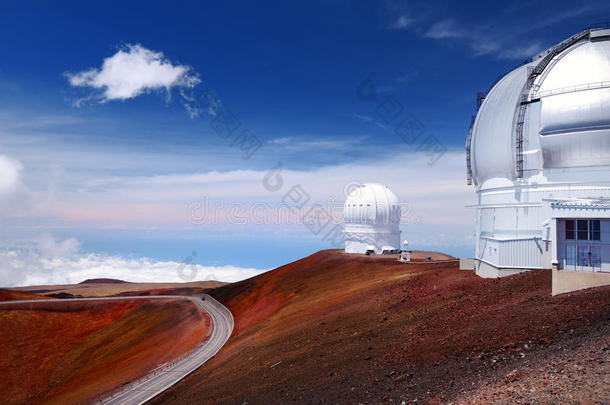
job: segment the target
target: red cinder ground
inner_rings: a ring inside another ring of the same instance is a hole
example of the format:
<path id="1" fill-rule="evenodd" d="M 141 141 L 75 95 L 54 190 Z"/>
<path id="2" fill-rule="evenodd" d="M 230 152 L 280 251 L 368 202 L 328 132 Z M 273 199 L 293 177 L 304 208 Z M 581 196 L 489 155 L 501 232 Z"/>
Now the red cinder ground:
<path id="1" fill-rule="evenodd" d="M 229 307 L 235 318 L 235 332 L 219 354 L 199 370 L 156 399 L 152 403 L 200 404 L 205 403 L 265 404 L 274 403 L 439 403 L 479 401 L 513 403 L 521 400 L 493 397 L 493 387 L 501 390 L 518 385 L 519 376 L 509 375 L 515 369 L 546 368 L 554 352 L 556 361 L 570 361 L 555 352 L 589 341 L 600 342 L 594 336 L 607 336 L 610 304 L 610 288 L 606 287 L 550 297 L 551 272 L 534 271 L 500 279 L 481 279 L 470 271 L 459 271 L 457 261 L 436 254 L 431 262 L 398 263 L 394 257 L 350 255 L 337 251 L 323 251 L 257 277 L 214 289 L 210 293 Z M 590 378 L 579 397 L 599 402 L 607 400 L 610 392 L 607 375 L 596 380 Z M 599 374 L 609 355 L 598 347 L 589 355 L 597 360 L 589 364 L 591 375 Z M 578 403 L 578 399 L 559 383 L 554 388 L 553 403 Z M 540 402 L 534 395 L 525 402 Z M 414 256 L 419 259 L 432 255 L 424 253 Z M 536 378 L 536 372 L 522 376 Z"/>
<path id="2" fill-rule="evenodd" d="M 224 285 L 226 283 L 215 281 L 202 281 L 183 283 L 133 283 L 110 279 L 92 279 L 76 284 L 71 285 L 37 286 L 18 287 L 10 290 L 16 292 L 22 292 L 47 295 L 48 296 L 61 298 L 80 297 L 112 296 L 119 295 L 155 295 L 179 293 L 181 290 L 190 294 L 198 294 L 208 289 Z M 187 295 L 186 293 L 182 293 L 179 295 Z"/>
<path id="3" fill-rule="evenodd" d="M 0 380 L 1 403 L 12 404 L 37 403 L 69 404 L 86 403 L 99 400 L 99 396 L 117 388 L 129 381 L 135 380 L 158 365 L 172 361 L 186 354 L 209 334 L 209 317 L 192 303 L 180 300 L 162 300 L 148 301 L 136 300 L 108 302 L 68 302 L 37 304 L 13 304 L 10 308 L 0 307 Z"/>
<path id="4" fill-rule="evenodd" d="M 46 299 L 50 298 L 43 295 L 35 294 L 19 291 L 3 289 L 0 289 L 0 301 L 28 300 L 31 299 Z"/>

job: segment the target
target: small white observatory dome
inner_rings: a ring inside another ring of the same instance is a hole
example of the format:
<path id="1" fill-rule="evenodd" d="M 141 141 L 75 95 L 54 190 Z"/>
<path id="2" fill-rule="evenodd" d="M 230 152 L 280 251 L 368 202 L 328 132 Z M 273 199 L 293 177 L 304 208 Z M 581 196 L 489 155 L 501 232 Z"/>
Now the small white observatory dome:
<path id="1" fill-rule="evenodd" d="M 345 248 L 346 253 L 377 253 L 377 254 L 394 252 L 400 249 L 400 233 L 399 226 L 401 213 L 399 203 L 395 194 L 384 185 L 372 183 L 366 183 L 353 190 L 348 196 L 344 206 L 344 215 L 346 243 Z"/>

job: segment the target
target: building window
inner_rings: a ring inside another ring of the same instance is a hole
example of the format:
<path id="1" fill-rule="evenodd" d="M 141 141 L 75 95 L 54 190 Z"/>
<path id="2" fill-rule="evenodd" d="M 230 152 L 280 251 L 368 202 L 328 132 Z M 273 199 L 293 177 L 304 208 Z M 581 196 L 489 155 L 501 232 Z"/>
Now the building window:
<path id="1" fill-rule="evenodd" d="M 589 220 L 577 220 L 577 239 L 580 240 L 588 240 L 589 238 L 588 225 Z"/>
<path id="2" fill-rule="evenodd" d="M 588 240 L 597 241 L 601 240 L 600 220 L 565 220 L 565 240 Z"/>
<path id="3" fill-rule="evenodd" d="M 575 238 L 574 226 L 575 221 L 573 220 L 566 220 L 565 223 L 565 228 L 566 226 L 565 232 L 565 236 L 566 240 L 574 240 Z"/>
<path id="4" fill-rule="evenodd" d="M 592 240 L 599 241 L 600 239 L 601 234 L 600 229 L 600 220 L 590 220 L 590 240 Z"/>

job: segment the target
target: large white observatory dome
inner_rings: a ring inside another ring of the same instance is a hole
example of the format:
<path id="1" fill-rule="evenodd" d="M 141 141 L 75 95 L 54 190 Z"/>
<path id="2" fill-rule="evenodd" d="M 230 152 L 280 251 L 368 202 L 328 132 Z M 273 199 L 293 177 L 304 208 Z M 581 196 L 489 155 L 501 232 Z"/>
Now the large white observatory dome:
<path id="1" fill-rule="evenodd" d="M 486 181 L 495 178 L 514 180 L 526 179 L 539 174 L 547 168 L 607 166 L 610 162 L 610 140 L 607 133 L 610 125 L 610 30 L 587 30 L 547 51 L 528 63 L 519 67 L 500 79 L 484 98 L 472 127 L 468 147 L 470 154 L 469 172 L 475 184 L 482 188 L 487 188 Z"/>
<path id="2" fill-rule="evenodd" d="M 348 195 L 344 207 L 344 215 L 346 243 L 345 252 L 350 253 L 366 253 L 369 249 L 379 254 L 400 249 L 400 233 L 399 229 L 400 217 L 400 206 L 397 198 L 394 193 L 385 186 L 373 183 L 366 183 L 356 188 Z"/>
<path id="3" fill-rule="evenodd" d="M 590 230 L 607 227 L 610 234 L 610 222 L 602 220 L 610 214 L 610 29 L 592 28 L 581 32 L 540 54 L 501 78 L 481 100 L 477 114 L 473 119 L 466 144 L 468 181 L 476 186 L 478 199 L 476 209 L 476 246 L 477 272 L 482 275 L 493 276 L 540 268 L 602 268 L 605 259 L 610 267 L 610 246 L 591 238 L 598 235 Z M 580 240 L 573 235 L 581 229 Z"/>

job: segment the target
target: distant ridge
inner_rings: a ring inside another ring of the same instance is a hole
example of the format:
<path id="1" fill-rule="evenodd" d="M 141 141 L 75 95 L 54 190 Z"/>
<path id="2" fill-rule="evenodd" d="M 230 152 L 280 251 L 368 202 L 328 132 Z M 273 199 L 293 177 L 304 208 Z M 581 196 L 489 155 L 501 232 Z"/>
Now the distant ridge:
<path id="1" fill-rule="evenodd" d="M 96 278 L 94 279 L 88 279 L 79 283 L 80 284 L 118 284 L 129 283 L 127 282 L 122 280 L 106 278 Z"/>

